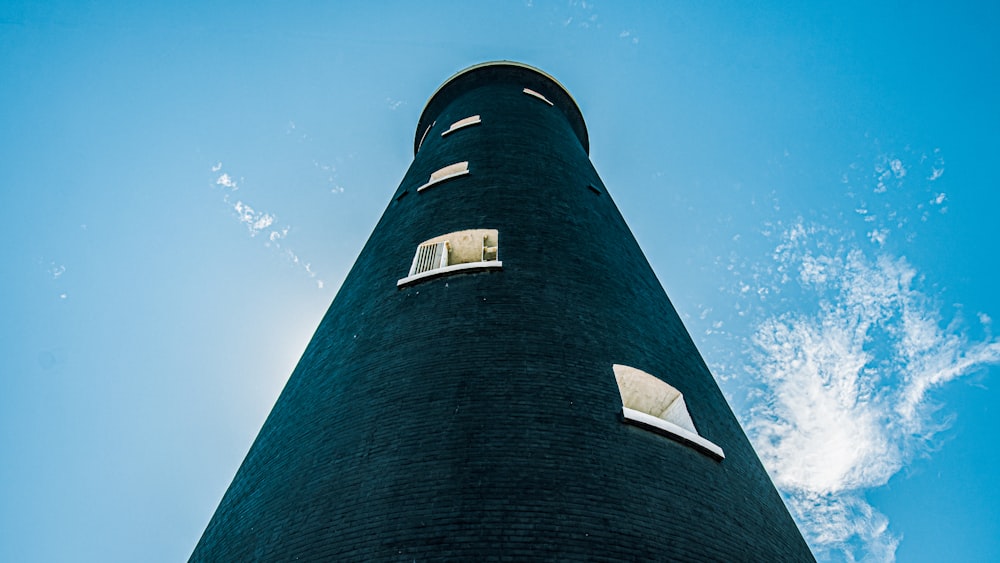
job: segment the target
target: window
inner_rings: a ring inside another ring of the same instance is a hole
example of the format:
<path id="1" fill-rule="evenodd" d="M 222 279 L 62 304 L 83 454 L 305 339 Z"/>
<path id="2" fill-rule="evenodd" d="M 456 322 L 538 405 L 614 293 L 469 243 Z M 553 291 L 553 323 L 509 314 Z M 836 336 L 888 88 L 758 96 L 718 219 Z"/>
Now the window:
<path id="1" fill-rule="evenodd" d="M 623 403 L 623 415 L 626 422 L 656 431 L 681 442 L 689 444 L 721 460 L 725 457 L 721 448 L 698 434 L 689 413 L 682 394 L 677 389 L 663 381 L 645 372 L 629 366 L 614 364 L 613 369 Z"/>
<path id="2" fill-rule="evenodd" d="M 480 115 L 474 115 L 455 122 L 445 131 L 441 133 L 442 137 L 446 136 L 459 129 L 481 123 Z"/>
<path id="3" fill-rule="evenodd" d="M 418 192 L 440 182 L 469 173 L 468 161 L 458 162 L 444 167 L 432 173 L 428 182 L 417 188 Z"/>
<path id="4" fill-rule="evenodd" d="M 532 96 L 541 100 L 548 104 L 549 106 L 553 106 L 554 104 L 541 94 L 533 90 L 525 88 L 521 91 L 526 94 Z"/>
<path id="5" fill-rule="evenodd" d="M 470 229 L 439 236 L 423 242 L 417 248 L 408 275 L 397 282 L 397 287 L 401 287 L 422 279 L 460 271 L 482 269 L 502 269 L 502 263 L 498 257 L 498 231 L 494 229 Z"/>
<path id="6" fill-rule="evenodd" d="M 417 146 L 417 150 L 418 152 L 423 143 L 426 138 L 427 135 L 431 129 L 436 124 L 436 120 L 430 124 L 425 130 Z"/>

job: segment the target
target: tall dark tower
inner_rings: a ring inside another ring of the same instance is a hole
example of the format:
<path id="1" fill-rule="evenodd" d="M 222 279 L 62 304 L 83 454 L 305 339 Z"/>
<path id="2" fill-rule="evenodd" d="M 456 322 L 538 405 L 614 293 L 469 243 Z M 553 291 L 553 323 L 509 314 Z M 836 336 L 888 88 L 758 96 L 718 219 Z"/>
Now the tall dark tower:
<path id="1" fill-rule="evenodd" d="M 473 66 L 452 77 L 430 98 L 417 126 L 414 160 L 288 382 L 193 553 L 192 561 L 542 560 L 567 559 L 629 560 L 812 561 L 811 553 L 592 164 L 584 120 L 574 100 L 554 78 L 523 64 L 500 62 Z"/>

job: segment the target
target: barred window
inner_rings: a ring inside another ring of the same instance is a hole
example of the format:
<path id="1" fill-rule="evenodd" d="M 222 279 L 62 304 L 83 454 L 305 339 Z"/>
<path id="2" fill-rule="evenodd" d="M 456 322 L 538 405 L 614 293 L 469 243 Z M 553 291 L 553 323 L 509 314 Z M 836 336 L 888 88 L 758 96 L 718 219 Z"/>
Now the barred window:
<path id="1" fill-rule="evenodd" d="M 397 287 L 402 287 L 418 280 L 460 271 L 482 269 L 502 269 L 502 263 L 499 259 L 498 246 L 498 231 L 494 229 L 471 229 L 446 234 L 428 240 L 418 245 L 407 276 L 397 281 Z"/>

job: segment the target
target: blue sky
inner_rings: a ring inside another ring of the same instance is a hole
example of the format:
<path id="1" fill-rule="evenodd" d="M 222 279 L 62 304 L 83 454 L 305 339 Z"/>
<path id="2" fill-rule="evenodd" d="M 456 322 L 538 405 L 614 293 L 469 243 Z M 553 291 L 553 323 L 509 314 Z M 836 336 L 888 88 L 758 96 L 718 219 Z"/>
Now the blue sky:
<path id="1" fill-rule="evenodd" d="M 1000 341 L 993 333 L 1000 297 L 995 290 L 998 192 L 992 165 L 1000 149 L 999 8 L 969 3 L 840 3 L 833 5 L 566 2 L 534 0 L 505 2 L 370 3 L 186 3 L 158 6 L 5 2 L 0 11 L 0 204 L 4 208 L 0 345 L 0 561 L 175 561 L 187 558 L 314 330 L 412 158 L 412 135 L 423 103 L 443 80 L 467 65 L 507 58 L 535 65 L 559 79 L 578 100 L 590 130 L 592 158 L 821 561 L 1000 560 L 1000 486 L 995 479 Z"/>

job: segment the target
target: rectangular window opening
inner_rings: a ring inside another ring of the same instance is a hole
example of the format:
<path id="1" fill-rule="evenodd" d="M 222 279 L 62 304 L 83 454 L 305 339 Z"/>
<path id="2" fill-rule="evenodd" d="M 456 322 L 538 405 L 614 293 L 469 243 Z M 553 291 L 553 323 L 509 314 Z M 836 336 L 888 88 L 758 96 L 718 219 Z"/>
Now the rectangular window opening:
<path id="1" fill-rule="evenodd" d="M 471 229 L 446 234 L 426 241 L 418 245 L 407 276 L 397 281 L 397 287 L 402 287 L 422 279 L 460 271 L 475 270 L 502 269 L 502 264 L 498 255 L 498 231 L 494 229 Z"/>

